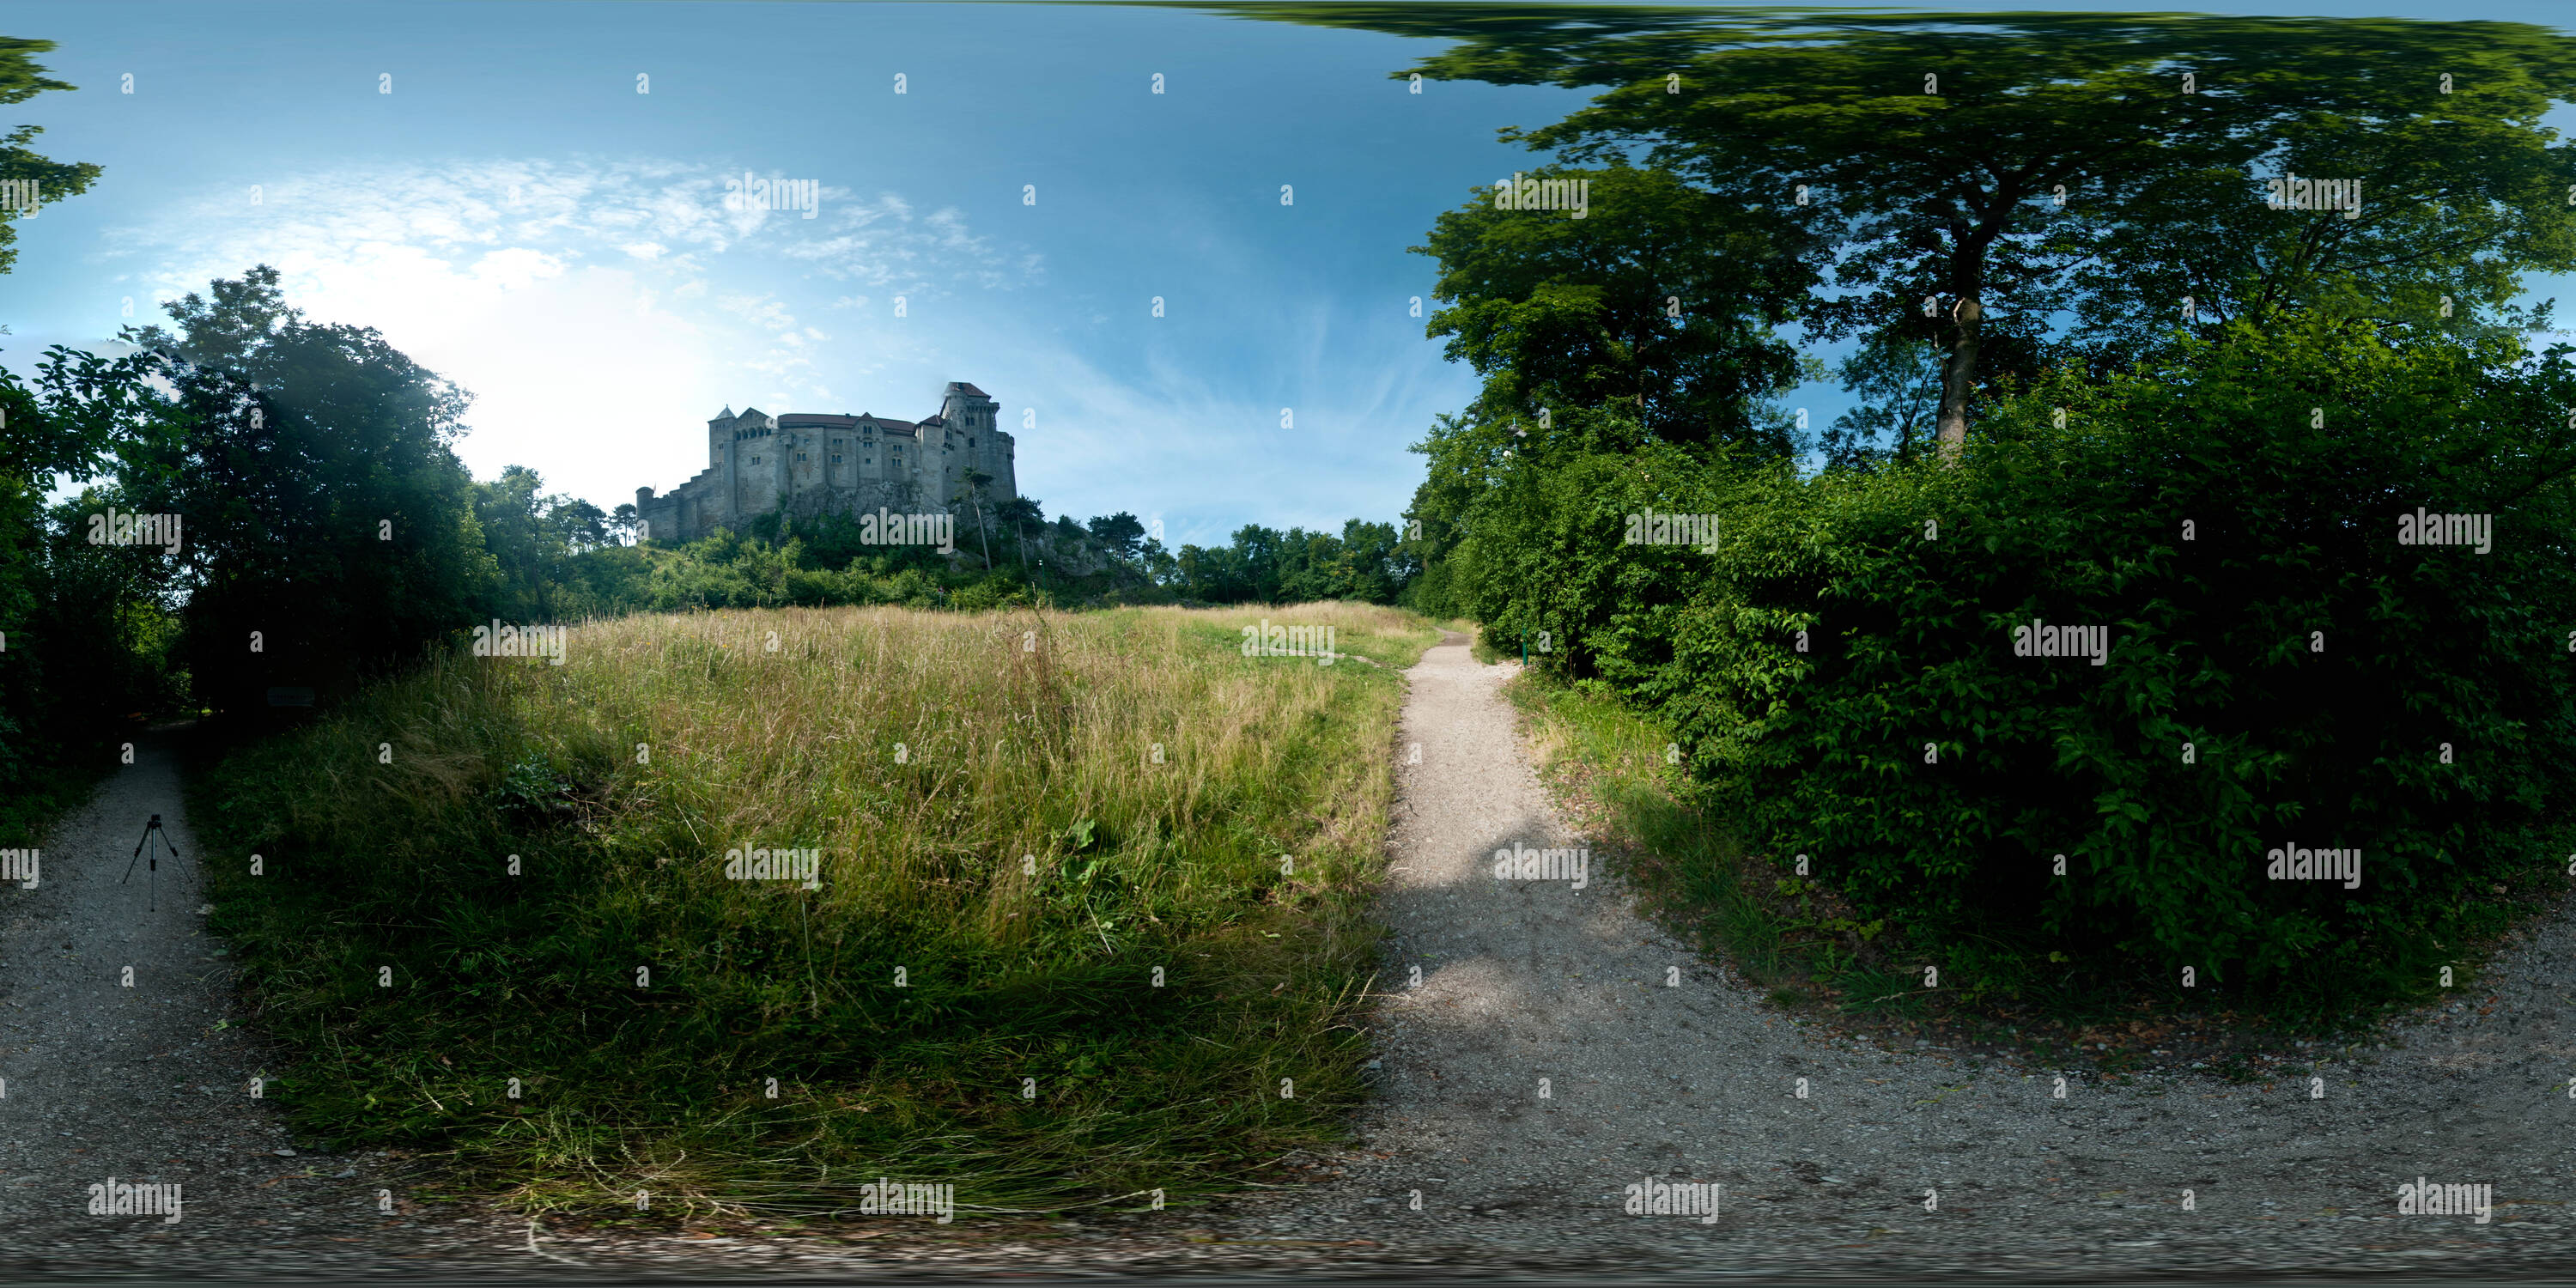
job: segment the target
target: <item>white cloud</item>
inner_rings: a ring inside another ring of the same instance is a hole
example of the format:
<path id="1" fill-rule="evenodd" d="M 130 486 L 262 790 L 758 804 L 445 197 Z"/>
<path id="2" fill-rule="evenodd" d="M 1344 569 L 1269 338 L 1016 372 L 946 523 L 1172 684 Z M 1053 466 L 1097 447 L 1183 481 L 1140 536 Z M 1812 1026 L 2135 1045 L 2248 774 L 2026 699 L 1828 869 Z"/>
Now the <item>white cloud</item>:
<path id="1" fill-rule="evenodd" d="M 860 333 L 838 340 L 798 321 L 795 300 L 823 307 L 809 279 L 848 281 L 922 301 L 962 286 L 1010 286 L 1034 277 L 1042 262 L 997 251 L 953 209 L 921 211 L 892 193 L 862 203 L 842 189 L 822 188 L 821 217 L 723 210 L 723 170 L 661 161 L 498 161 L 343 168 L 263 180 L 257 206 L 242 191 L 208 192 L 106 235 L 107 259 L 132 263 L 121 277 L 138 297 L 171 299 L 264 262 L 278 267 L 289 301 L 317 320 L 374 326 L 399 348 L 477 396 L 460 453 L 479 478 L 515 463 L 538 468 L 549 486 L 613 506 L 641 483 L 668 488 L 705 467 L 700 422 L 750 389 L 783 411 L 810 400 L 830 408 L 833 384 L 862 384 L 891 360 L 916 368 L 937 362 L 921 334 L 868 332 L 892 319 L 855 318 Z M 866 296 L 834 300 L 865 309 Z"/>

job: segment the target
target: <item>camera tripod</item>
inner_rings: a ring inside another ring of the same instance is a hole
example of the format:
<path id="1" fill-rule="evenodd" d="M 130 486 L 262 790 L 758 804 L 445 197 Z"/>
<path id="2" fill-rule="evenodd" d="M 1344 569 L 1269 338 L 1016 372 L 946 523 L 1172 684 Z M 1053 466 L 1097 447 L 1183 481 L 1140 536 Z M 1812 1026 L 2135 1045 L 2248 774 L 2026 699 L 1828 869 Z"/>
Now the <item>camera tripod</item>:
<path id="1" fill-rule="evenodd" d="M 125 884 L 130 878 L 134 862 L 143 858 L 146 847 L 158 837 L 159 847 L 155 848 L 147 869 L 150 892 L 150 910 L 157 911 L 157 862 L 159 849 L 166 848 L 175 860 L 180 856 L 174 845 L 169 841 L 158 813 L 150 816 L 142 838 L 138 842 L 133 860 L 130 858 L 128 870 L 120 884 Z"/>

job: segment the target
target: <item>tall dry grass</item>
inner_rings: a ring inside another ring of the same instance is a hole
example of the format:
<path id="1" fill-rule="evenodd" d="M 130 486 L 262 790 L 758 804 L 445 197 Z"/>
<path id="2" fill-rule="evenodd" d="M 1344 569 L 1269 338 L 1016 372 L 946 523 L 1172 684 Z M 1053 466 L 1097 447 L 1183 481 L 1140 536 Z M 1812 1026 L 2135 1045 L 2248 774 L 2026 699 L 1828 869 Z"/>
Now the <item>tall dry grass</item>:
<path id="1" fill-rule="evenodd" d="M 958 1184 L 961 1202 L 1039 1208 L 1158 1189 L 1175 1198 L 1236 1182 L 1284 1150 L 1330 1137 L 1359 1092 L 1353 1011 L 1370 972 L 1373 932 L 1360 915 L 1385 827 L 1399 678 L 1437 631 L 1396 609 L 1332 603 L 1285 608 L 958 615 L 889 608 L 752 611 L 594 621 L 570 630 L 565 664 L 456 655 L 376 690 L 306 730 L 234 756 L 200 785 L 198 813 L 219 850 L 216 929 L 236 940 L 251 997 L 298 1058 L 284 1089 L 308 1132 L 437 1151 L 470 1178 L 547 1206 L 622 1203 L 639 1187 L 689 1202 L 828 1207 L 877 1174 Z M 1340 647 L 1386 665 L 1241 656 L 1237 629 L 1263 619 L 1335 627 Z M 820 888 L 726 879 L 728 850 L 819 850 Z"/>

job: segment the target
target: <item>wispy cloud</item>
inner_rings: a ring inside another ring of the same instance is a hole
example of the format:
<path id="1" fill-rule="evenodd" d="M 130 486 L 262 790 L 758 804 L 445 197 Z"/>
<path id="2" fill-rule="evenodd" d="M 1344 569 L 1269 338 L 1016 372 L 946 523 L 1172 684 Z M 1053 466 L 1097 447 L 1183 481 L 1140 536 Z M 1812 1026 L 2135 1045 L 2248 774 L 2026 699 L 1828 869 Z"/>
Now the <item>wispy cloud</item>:
<path id="1" fill-rule="evenodd" d="M 146 220 L 105 230 L 101 258 L 146 316 L 166 301 L 263 262 L 278 267 L 290 301 L 316 319 L 374 326 L 405 351 L 477 395 L 464 455 L 479 476 L 514 462 L 537 467 L 553 485 L 612 502 L 643 481 L 674 482 L 704 464 L 692 424 L 724 403 L 758 398 L 775 407 L 836 406 L 835 386 L 861 380 L 889 360 L 917 359 L 925 341 L 891 317 L 894 296 L 916 305 L 964 290 L 1014 289 L 1040 280 L 1044 261 L 1018 247 L 997 247 L 951 208 L 924 210 L 896 193 L 861 200 L 842 188 L 820 187 L 818 216 L 726 206 L 726 182 L 745 170 L 661 161 L 463 161 L 320 170 L 175 200 Z M 836 307 L 830 333 L 799 313 Z M 813 289 L 815 278 L 862 288 L 857 296 Z"/>
<path id="2" fill-rule="evenodd" d="M 1005 289 L 1043 276 L 1042 258 L 994 246 L 951 207 L 922 212 L 896 193 L 861 199 L 845 188 L 820 187 L 818 218 L 726 202 L 727 187 L 752 171 L 660 161 L 484 161 L 333 169 L 206 193 L 166 206 L 154 219 L 106 230 L 104 258 L 146 260 L 130 277 L 165 298 L 256 262 L 368 260 L 404 249 L 441 262 L 474 258 L 477 251 L 531 250 L 573 265 L 594 260 L 652 264 L 678 276 L 703 272 L 715 255 L 775 256 L 826 276 L 890 293 L 934 296 L 960 285 Z"/>

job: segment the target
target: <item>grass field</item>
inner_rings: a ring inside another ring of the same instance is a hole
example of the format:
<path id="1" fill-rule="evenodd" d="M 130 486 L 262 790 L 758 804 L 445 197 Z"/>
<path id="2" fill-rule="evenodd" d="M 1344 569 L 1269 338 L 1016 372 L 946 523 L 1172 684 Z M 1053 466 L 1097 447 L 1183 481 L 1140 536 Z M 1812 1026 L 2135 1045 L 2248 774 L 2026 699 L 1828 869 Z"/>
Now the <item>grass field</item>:
<path id="1" fill-rule="evenodd" d="M 238 752 L 196 783 L 194 817 L 212 850 L 213 925 L 243 964 L 246 999 L 294 1057 L 277 1089 L 303 1132 L 342 1147 L 388 1145 L 438 1154 L 459 1187 L 505 1192 L 536 1209 L 605 1209 L 651 1191 L 657 1213 L 715 1204 L 764 1215 L 842 1206 L 876 1177 L 954 1185 L 960 1209 L 1047 1211 L 1090 1202 L 1140 1208 L 1152 1189 L 1174 1201 L 1239 1184 L 1287 1151 L 1333 1139 L 1359 1094 L 1364 1042 L 1351 1023 L 1374 969 L 1364 897 L 1380 871 L 1401 677 L 1438 633 L 1413 615 L 1364 604 L 1263 609 L 957 614 L 886 608 L 755 611 L 614 619 L 570 628 L 564 663 L 457 655 L 374 690 L 309 727 Z M 1339 649 L 1384 665 L 1241 655 L 1239 627 L 1264 619 L 1335 627 Z M 818 884 L 728 877 L 728 852 L 814 851 Z"/>

